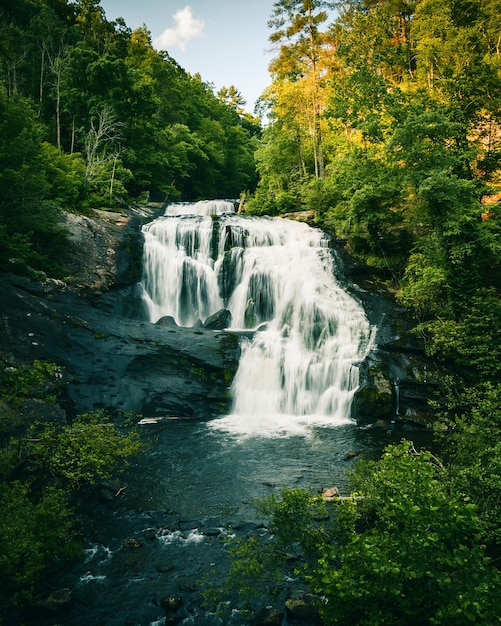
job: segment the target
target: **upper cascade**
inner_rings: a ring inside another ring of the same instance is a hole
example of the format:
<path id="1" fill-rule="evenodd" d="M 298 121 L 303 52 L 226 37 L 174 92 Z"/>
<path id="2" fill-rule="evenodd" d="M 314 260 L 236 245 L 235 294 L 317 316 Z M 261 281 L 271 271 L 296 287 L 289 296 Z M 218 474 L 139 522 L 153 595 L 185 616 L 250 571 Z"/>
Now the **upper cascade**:
<path id="1" fill-rule="evenodd" d="M 143 287 L 144 299 L 152 322 L 164 316 L 172 316 L 179 325 L 192 326 L 223 308 L 230 309 L 232 330 L 252 330 L 252 338 L 243 344 L 239 367 L 232 386 L 233 398 L 232 416 L 238 418 L 238 430 L 245 423 L 251 432 L 262 431 L 275 419 L 287 416 L 288 428 L 291 416 L 329 423 L 342 423 L 349 419 L 351 402 L 359 381 L 357 364 L 363 360 L 373 345 L 375 333 L 358 302 L 339 285 L 334 274 L 335 260 L 324 233 L 305 224 L 284 219 L 241 216 L 229 209 L 232 203 L 212 202 L 189 205 L 172 205 L 168 213 L 143 227 L 145 237 Z"/>
<path id="2" fill-rule="evenodd" d="M 227 200 L 202 200 L 194 203 L 172 203 L 167 206 L 164 215 L 167 216 L 195 215 L 204 216 L 208 216 L 219 215 L 227 213 L 234 213 L 234 202 Z"/>

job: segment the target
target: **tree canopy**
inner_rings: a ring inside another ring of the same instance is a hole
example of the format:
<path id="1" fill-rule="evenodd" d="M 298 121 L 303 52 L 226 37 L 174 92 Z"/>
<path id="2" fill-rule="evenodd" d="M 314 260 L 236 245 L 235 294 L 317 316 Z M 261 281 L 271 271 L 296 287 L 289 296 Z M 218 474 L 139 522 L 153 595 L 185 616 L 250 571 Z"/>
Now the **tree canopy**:
<path id="1" fill-rule="evenodd" d="M 165 51 L 155 51 L 145 25 L 133 31 L 121 20 L 109 22 L 98 0 L 23 0 L 3 3 L 0 12 L 2 39 L 0 49 L 0 269 L 16 269 L 23 265 L 57 274 L 61 272 L 48 241 L 62 236 L 57 226 L 58 210 L 85 211 L 94 208 L 119 209 L 123 204 L 141 196 L 164 202 L 218 197 L 238 198 L 241 193 L 253 191 L 257 181 L 254 154 L 260 132 L 259 120 L 243 110 L 244 102 L 236 87 L 230 85 L 219 94 L 198 75 L 190 75 Z"/>

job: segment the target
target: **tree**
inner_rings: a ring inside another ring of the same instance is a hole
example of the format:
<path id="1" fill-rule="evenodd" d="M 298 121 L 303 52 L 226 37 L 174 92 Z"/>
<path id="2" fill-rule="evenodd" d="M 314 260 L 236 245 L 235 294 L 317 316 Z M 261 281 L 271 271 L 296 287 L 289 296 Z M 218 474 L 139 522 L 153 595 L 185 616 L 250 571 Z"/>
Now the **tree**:
<path id="1" fill-rule="evenodd" d="M 450 491 L 447 470 L 430 452 L 417 452 L 409 442 L 387 448 L 380 461 L 358 466 L 353 482 L 362 499 L 341 502 L 339 517 L 341 540 L 338 545 L 325 545 L 318 569 L 311 576 L 313 587 L 325 600 L 321 610 L 324 621 L 330 624 L 457 624 L 492 623 L 496 618 L 496 606 L 499 601 L 500 572 L 492 566 L 479 540 L 480 520 L 477 509 L 465 493 Z"/>
<path id="2" fill-rule="evenodd" d="M 69 557 L 77 552 L 73 541 L 74 529 L 73 515 L 63 492 L 57 489 L 47 487 L 38 495 L 34 494 L 28 483 L 15 481 L 10 483 L 0 483 L 0 505 L 2 512 L 0 527 L 5 542 L 0 553 L 0 618 L 7 613 L 11 618 L 13 610 L 21 607 L 32 599 L 35 584 L 49 562 L 62 557 Z"/>
<path id="3" fill-rule="evenodd" d="M 281 43 L 278 55 L 270 65 L 270 70 L 278 84 L 285 82 L 296 82 L 303 85 L 309 105 L 311 120 L 309 127 L 313 147 L 315 176 L 322 178 L 324 174 L 324 164 L 320 118 L 322 111 L 322 102 L 320 94 L 323 48 L 325 44 L 325 38 L 318 26 L 327 20 L 327 14 L 323 9 L 333 7 L 333 3 L 323 0 L 280 0 L 273 5 L 274 10 L 268 26 L 275 29 L 269 38 L 272 43 Z"/>
<path id="4" fill-rule="evenodd" d="M 246 101 L 243 97 L 241 93 L 235 86 L 232 85 L 228 88 L 223 86 L 217 93 L 217 97 L 222 101 L 231 106 L 234 107 L 238 114 L 241 115 L 244 113 L 244 108 Z"/>
<path id="5" fill-rule="evenodd" d="M 493 378 L 494 382 L 484 381 L 474 387 L 459 388 L 455 385 L 450 387 L 445 407 L 447 412 L 445 419 L 451 430 L 443 438 L 444 451 L 449 463 L 453 488 L 464 491 L 479 510 L 481 541 L 487 545 L 487 552 L 498 564 L 501 551 L 501 528 L 499 522 L 501 511 L 499 495 L 501 488 L 500 445 L 501 413 L 500 408 L 501 388 L 499 384 L 499 373 L 495 372 Z M 499 325 L 499 312 L 496 318 Z"/>

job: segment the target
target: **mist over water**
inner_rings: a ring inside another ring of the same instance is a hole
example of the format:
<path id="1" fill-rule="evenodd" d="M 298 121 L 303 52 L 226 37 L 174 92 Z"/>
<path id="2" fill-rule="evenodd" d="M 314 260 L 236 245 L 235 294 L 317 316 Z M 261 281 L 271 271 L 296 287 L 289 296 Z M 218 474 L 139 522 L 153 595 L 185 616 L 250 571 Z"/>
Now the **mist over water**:
<path id="1" fill-rule="evenodd" d="M 211 428 L 227 430 L 239 435 L 275 436 L 305 433 L 314 425 L 335 425 L 349 422 L 351 401 L 358 385 L 358 363 L 365 358 L 373 343 L 374 333 L 359 303 L 341 288 L 334 276 L 334 259 L 324 233 L 305 224 L 278 218 L 263 218 L 235 215 L 232 202 L 206 201 L 193 204 L 169 205 L 164 216 L 143 227 L 145 239 L 143 291 L 151 322 L 171 315 L 180 326 L 191 326 L 226 307 L 232 314 L 231 331 L 252 331 L 243 341 L 240 364 L 231 389 L 233 401 L 231 414 L 211 422 Z"/>

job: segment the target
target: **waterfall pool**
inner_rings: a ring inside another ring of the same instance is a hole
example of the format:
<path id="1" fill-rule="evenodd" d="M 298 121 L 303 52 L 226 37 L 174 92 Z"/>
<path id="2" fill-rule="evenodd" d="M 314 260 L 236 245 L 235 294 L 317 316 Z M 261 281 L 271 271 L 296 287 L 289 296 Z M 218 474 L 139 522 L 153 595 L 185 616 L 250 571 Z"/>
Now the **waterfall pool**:
<path id="1" fill-rule="evenodd" d="M 52 588 L 69 587 L 75 598 L 56 623 L 68 626 L 121 626 L 125 624 L 151 626 L 165 623 L 165 613 L 161 606 L 162 599 L 169 596 L 183 597 L 184 625 L 226 624 L 202 608 L 201 593 L 209 582 L 220 583 L 228 567 L 224 536 L 226 532 L 236 532 L 243 536 L 251 532 L 261 532 L 261 520 L 254 503 L 287 487 L 300 487 L 316 492 L 335 485 L 344 493 L 348 488 L 346 472 L 353 465 L 352 452 L 368 457 L 376 456 L 392 436 L 382 431 L 364 430 L 351 423 L 336 426 L 313 426 L 300 434 L 291 433 L 278 437 L 234 434 L 214 427 L 212 421 L 167 420 L 142 426 L 147 449 L 126 471 L 121 483 L 125 490 L 111 501 L 93 503 L 84 522 L 86 540 L 84 560 L 62 572 L 58 570 L 45 581 Z M 39 611 L 33 624 L 53 626 L 55 617 L 44 618 Z"/>

